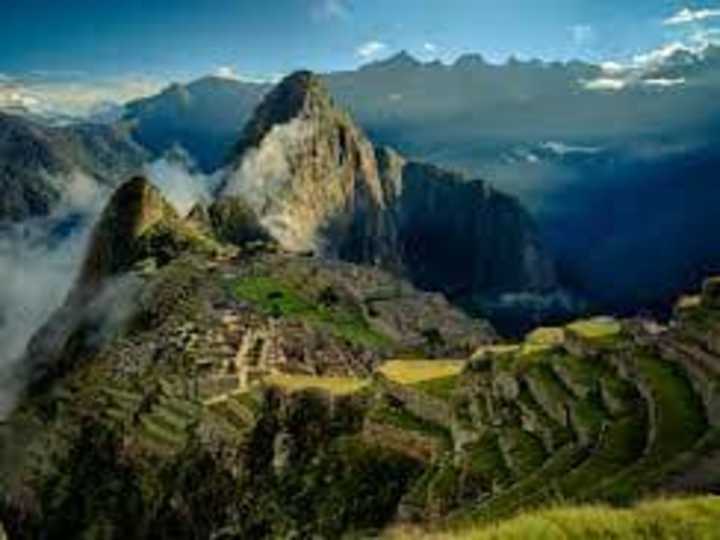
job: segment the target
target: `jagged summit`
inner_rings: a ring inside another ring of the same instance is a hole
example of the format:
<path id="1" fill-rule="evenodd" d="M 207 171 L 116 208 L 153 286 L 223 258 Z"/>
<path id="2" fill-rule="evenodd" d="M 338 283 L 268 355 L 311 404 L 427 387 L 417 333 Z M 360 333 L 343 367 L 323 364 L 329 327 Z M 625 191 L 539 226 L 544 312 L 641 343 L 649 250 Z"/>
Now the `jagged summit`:
<path id="1" fill-rule="evenodd" d="M 398 53 L 385 59 L 370 63 L 362 67 L 361 69 L 379 69 L 386 70 L 411 69 L 419 67 L 423 65 L 423 63 L 412 55 L 407 50 L 403 50 Z"/>
<path id="2" fill-rule="evenodd" d="M 383 244 L 386 238 L 383 192 L 372 145 L 347 114 L 335 106 L 322 80 L 310 72 L 301 71 L 287 77 L 268 95 L 256 111 L 237 147 L 237 153 L 220 193 L 222 197 L 242 197 L 258 215 L 261 223 L 285 250 L 296 252 L 314 252 L 328 257 L 365 261 L 383 256 Z M 344 253 L 360 251 L 361 257 L 344 257 Z M 356 239 L 363 245 L 354 245 Z"/>
<path id="3" fill-rule="evenodd" d="M 245 132 L 220 192 L 221 197 L 241 197 L 257 216 L 260 224 L 283 249 L 292 252 L 312 252 L 328 258 L 378 266 L 399 273 L 427 290 L 442 291 L 453 296 L 475 296 L 492 291 L 547 291 L 555 287 L 554 273 L 527 212 L 512 197 L 488 196 L 494 192 L 482 182 L 469 185 L 463 176 L 408 161 L 389 149 L 376 149 L 347 113 L 335 106 L 321 79 L 309 72 L 298 72 L 285 79 L 260 105 Z M 222 213 L 223 220 L 248 213 Z M 222 223 L 221 229 L 235 230 L 232 223 Z"/>
<path id="4" fill-rule="evenodd" d="M 316 75 L 309 71 L 298 71 L 286 77 L 268 94 L 256 110 L 252 118 L 248 123 L 236 151 L 241 154 L 247 148 L 257 146 L 265 135 L 275 126 L 288 123 L 295 118 L 317 116 L 334 109 L 334 105 L 329 93 L 322 80 Z"/>
<path id="5" fill-rule="evenodd" d="M 483 67 L 488 65 L 488 63 L 483 55 L 478 53 L 468 53 L 460 56 L 458 58 L 452 66 L 458 69 L 465 69 L 470 70 L 475 69 L 479 67 Z"/>
<path id="6" fill-rule="evenodd" d="M 79 287 L 94 289 L 105 278 L 127 270 L 136 260 L 137 241 L 149 230 L 161 223 L 172 223 L 180 220 L 176 211 L 165 199 L 157 188 L 152 185 L 149 180 L 141 176 L 136 176 L 118 188 L 110 200 L 94 230 L 79 281 Z"/>

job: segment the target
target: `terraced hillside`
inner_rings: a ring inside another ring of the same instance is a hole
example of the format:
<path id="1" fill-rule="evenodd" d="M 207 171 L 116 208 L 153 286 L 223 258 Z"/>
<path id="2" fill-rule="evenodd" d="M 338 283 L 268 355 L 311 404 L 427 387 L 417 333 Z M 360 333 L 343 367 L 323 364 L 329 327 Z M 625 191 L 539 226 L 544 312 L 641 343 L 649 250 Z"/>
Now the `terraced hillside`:
<path id="1" fill-rule="evenodd" d="M 285 253 L 272 243 L 252 242 L 229 248 L 209 230 L 177 217 L 147 182 L 136 178 L 110 202 L 107 217 L 127 207 L 128 197 L 138 197 L 123 226 L 131 232 L 116 240 L 102 232 L 107 223 L 101 220 L 90 271 L 92 289 L 72 298 L 33 341 L 26 364 L 34 367 L 30 385 L 17 410 L 0 428 L 0 520 L 11 538 L 339 538 L 345 535 L 376 537 L 387 525 L 412 522 L 424 527 L 479 526 L 555 503 L 628 503 L 661 493 L 720 491 L 720 412 L 717 382 L 720 375 L 720 280 L 709 280 L 700 295 L 680 301 L 673 323 L 666 327 L 650 321 L 598 318 L 532 332 L 523 343 L 497 343 L 487 324 L 471 320 L 438 296 L 426 294 L 375 269 Z"/>
<path id="2" fill-rule="evenodd" d="M 482 348 L 459 376 L 402 386 L 384 382 L 385 395 L 387 424 L 398 427 L 397 417 L 403 416 L 404 430 L 420 433 L 446 449 L 431 455 L 423 474 L 400 503 L 400 518 L 456 522 L 489 522 L 558 501 L 626 503 L 660 491 L 712 491 L 720 488 L 717 479 L 718 424 L 712 408 L 715 397 L 712 369 L 719 365 L 708 351 L 707 341 L 720 327 L 707 326 L 698 334 L 697 324 L 716 313 L 717 307 L 706 293 L 702 301 L 666 329 L 647 322 L 600 319 L 578 322 L 558 331 L 535 332 L 526 343 L 514 346 Z M 688 347 L 692 335 L 703 336 L 704 342 L 695 341 L 694 355 L 701 355 L 708 369 L 700 372 L 697 359 L 668 352 L 679 347 Z"/>

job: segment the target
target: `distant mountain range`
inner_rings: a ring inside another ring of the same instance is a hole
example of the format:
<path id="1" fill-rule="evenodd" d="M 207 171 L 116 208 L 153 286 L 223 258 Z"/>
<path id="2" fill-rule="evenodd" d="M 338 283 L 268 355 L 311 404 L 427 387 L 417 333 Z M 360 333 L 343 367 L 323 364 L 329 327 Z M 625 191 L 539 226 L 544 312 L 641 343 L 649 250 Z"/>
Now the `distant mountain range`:
<path id="1" fill-rule="evenodd" d="M 133 141 L 126 130 L 118 126 L 91 124 L 82 124 L 63 127 L 48 126 L 37 121 L 20 116 L 0 113 L 0 224 L 6 221 L 19 221 L 36 216 L 44 216 L 52 212 L 62 201 L 71 205 L 83 202 L 77 199 L 89 197 L 100 186 L 113 187 L 148 160 L 151 155 Z"/>
<path id="2" fill-rule="evenodd" d="M 334 99 L 351 113 L 376 147 L 391 146 L 412 160 L 420 160 L 468 173 L 518 197 L 535 217 L 542 237 L 559 262 L 559 274 L 599 310 L 626 313 L 645 308 L 662 311 L 679 291 L 697 284 L 700 276 L 720 270 L 720 248 L 707 233 L 720 225 L 716 210 L 720 192 L 717 175 L 720 116 L 720 48 L 671 46 L 637 58 L 625 65 L 512 60 L 502 65 L 491 64 L 475 53 L 462 56 L 453 64 L 422 62 L 405 53 L 349 71 L 322 75 Z M 186 85 L 172 85 L 156 96 L 129 103 L 117 127 L 92 128 L 115 138 L 114 146 L 134 164 L 138 154 L 129 136 L 154 158 L 183 147 L 203 172 L 212 172 L 230 162 L 248 119 L 273 86 L 208 76 Z M 36 179 L 9 190 L 4 214 L 19 217 L 49 208 L 47 201 L 59 198 L 57 187 Z M 58 134 L 76 132 L 78 128 L 54 128 Z"/>
<path id="3" fill-rule="evenodd" d="M 697 283 L 699 275 L 720 270 L 720 248 L 706 232 L 720 225 L 716 210 L 720 192 L 716 162 L 720 116 L 720 47 L 710 46 L 694 49 L 675 45 L 637 58 L 627 65 L 612 64 L 596 65 L 582 62 L 554 63 L 512 60 L 504 65 L 489 64 L 479 55 L 463 55 L 453 65 L 420 62 L 405 52 L 353 71 L 323 75 L 332 95 L 351 112 L 376 145 L 390 145 L 409 157 L 472 173 L 515 195 L 533 212 L 550 247 L 558 256 L 563 274 L 601 309 L 626 312 L 642 307 L 661 308 L 679 291 Z M 216 78 L 204 78 L 182 87 L 171 87 L 159 96 L 129 104 L 125 118 L 138 141 L 160 153 L 177 143 L 188 149 L 202 167 L 209 171 L 224 163 L 252 110 L 271 86 Z"/>
<path id="4" fill-rule="evenodd" d="M 301 72 L 288 77 L 266 96 L 239 138 L 210 205 L 199 203 L 184 217 L 147 178 L 136 176 L 116 188 L 94 226 L 78 278 L 64 303 L 35 334 L 13 378 L 19 389 L 0 411 L 0 525 L 14 539 L 61 538 L 323 538 L 400 538 L 386 527 L 448 529 L 450 539 L 463 527 L 490 527 L 495 538 L 505 538 L 497 522 L 562 500 L 585 505 L 627 505 L 658 496 L 683 498 L 659 526 L 657 510 L 624 511 L 618 525 L 646 537 L 711 538 L 717 506 L 720 429 L 720 278 L 708 279 L 699 293 L 679 299 L 670 326 L 645 318 L 596 317 L 532 331 L 521 341 L 501 342 L 488 324 L 456 309 L 441 295 L 418 291 L 402 277 L 377 267 L 395 267 L 414 282 L 452 294 L 498 289 L 541 292 L 555 285 L 552 267 L 521 204 L 487 184 L 402 158 L 387 148 L 374 147 L 313 74 Z M 602 538 L 609 510 L 594 510 L 595 538 Z M 567 525 L 578 512 L 558 510 L 547 523 Z M 690 494 L 709 496 L 704 503 L 685 498 Z"/>

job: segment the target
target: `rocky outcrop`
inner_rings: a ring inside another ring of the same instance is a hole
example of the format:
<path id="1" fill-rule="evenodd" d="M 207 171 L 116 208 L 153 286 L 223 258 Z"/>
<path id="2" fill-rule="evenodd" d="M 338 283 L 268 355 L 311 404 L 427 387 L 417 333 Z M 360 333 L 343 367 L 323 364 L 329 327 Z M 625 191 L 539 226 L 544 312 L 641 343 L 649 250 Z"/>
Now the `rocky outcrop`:
<path id="1" fill-rule="evenodd" d="M 247 126 L 221 193 L 224 197 L 241 195 L 257 212 L 263 224 L 285 249 L 298 252 L 312 251 L 324 256 L 364 261 L 385 260 L 391 256 L 388 226 L 382 189 L 372 146 L 346 114 L 335 107 L 325 88 L 315 76 L 307 72 L 300 72 L 289 77 L 269 94 Z"/>
<path id="2" fill-rule="evenodd" d="M 164 224 L 170 229 L 181 220 L 174 209 L 148 180 L 142 177 L 135 177 L 118 189 L 105 209 L 95 228 L 78 282 L 78 286 L 84 289 L 95 289 L 103 279 L 126 272 L 143 255 L 139 240 L 153 228 Z"/>
<path id="3" fill-rule="evenodd" d="M 222 198 L 212 204 L 206 211 L 205 215 L 200 215 L 201 210 L 199 208 L 192 217 L 207 224 L 214 233 L 220 240 L 238 245 L 241 245 L 256 241 L 270 241 L 270 235 L 260 222 L 255 210 L 239 196 L 232 196 Z"/>
<path id="4" fill-rule="evenodd" d="M 306 71 L 289 76 L 268 95 L 245 130 L 221 192 L 221 199 L 241 195 L 255 211 L 264 227 L 287 251 L 312 252 L 327 257 L 380 266 L 402 274 L 423 288 L 443 292 L 455 298 L 467 299 L 484 294 L 511 291 L 548 291 L 557 286 L 553 266 L 542 247 L 531 218 L 518 202 L 481 181 L 469 181 L 460 175 L 431 166 L 409 162 L 389 148 L 374 148 L 346 113 L 336 107 L 319 79 Z"/>
<path id="5" fill-rule="evenodd" d="M 384 176 L 387 189 L 396 193 L 392 208 L 397 228 L 398 246 L 405 272 L 422 288 L 445 291 L 452 297 L 467 297 L 501 291 L 547 291 L 556 286 L 554 267 L 543 249 L 531 217 L 514 198 L 497 191 L 484 181 L 469 181 L 461 176 L 433 166 L 409 162 L 399 169 L 392 161 Z"/>

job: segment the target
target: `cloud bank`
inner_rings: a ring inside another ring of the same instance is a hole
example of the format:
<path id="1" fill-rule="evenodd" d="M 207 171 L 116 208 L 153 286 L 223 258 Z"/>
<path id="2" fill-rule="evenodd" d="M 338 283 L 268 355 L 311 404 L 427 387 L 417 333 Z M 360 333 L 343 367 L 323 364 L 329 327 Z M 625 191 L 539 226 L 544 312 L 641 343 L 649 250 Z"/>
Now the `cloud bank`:
<path id="1" fill-rule="evenodd" d="M 6 76 L 0 80 L 0 109 L 25 112 L 49 118 L 60 116 L 86 118 L 94 115 L 109 105 L 119 106 L 129 101 L 157 93 L 166 85 L 166 81 L 136 76 L 119 77 L 103 80 L 92 80 L 81 74 L 63 74 L 59 77 L 41 71 L 13 78 Z"/>
<path id="2" fill-rule="evenodd" d="M 33 219 L 20 224 L 0 226 L 0 346 L 0 420 L 12 409 L 21 384 L 13 375 L 18 361 L 25 351 L 28 341 L 53 312 L 62 305 L 79 270 L 89 240 L 91 225 L 109 196 L 109 191 L 101 187 L 93 180 L 79 173 L 75 173 L 68 178 L 55 180 L 65 185 L 65 198 L 61 208 L 49 217 Z"/>
<path id="3" fill-rule="evenodd" d="M 208 204 L 212 199 L 213 190 L 220 184 L 222 172 L 212 175 L 206 175 L 197 171 L 188 156 L 177 149 L 165 157 L 145 166 L 144 174 L 162 192 L 165 197 L 176 209 L 181 216 L 186 216 L 197 203 Z"/>
<path id="4" fill-rule="evenodd" d="M 300 215 L 302 205 L 293 204 L 295 195 L 291 189 L 293 156 L 300 152 L 308 137 L 312 136 L 314 128 L 312 123 L 306 120 L 295 119 L 286 124 L 274 126 L 264 139 L 260 147 L 249 150 L 238 167 L 228 172 L 225 187 L 221 196 L 241 196 L 253 207 L 260 218 L 262 224 L 285 249 L 292 251 L 322 251 L 321 240 L 315 236 L 315 223 L 312 215 Z"/>
<path id="5" fill-rule="evenodd" d="M 19 376 L 19 361 L 24 354 L 29 341 L 38 330 L 64 302 L 83 262 L 93 226 L 112 193 L 111 189 L 103 187 L 94 180 L 80 173 L 74 173 L 66 177 L 50 178 L 51 183 L 62 187 L 63 199 L 57 210 L 48 217 L 36 218 L 17 224 L 0 224 L 0 333 L 0 420 L 13 409 L 16 397 L 24 385 L 25 377 Z M 144 172 L 182 216 L 186 215 L 195 203 L 209 200 L 219 178 L 195 172 L 189 160 L 183 159 L 181 152 L 176 152 L 146 166 Z"/>
<path id="6" fill-rule="evenodd" d="M 356 56 L 364 60 L 368 60 L 375 57 L 384 52 L 388 49 L 388 45 L 382 42 L 373 40 L 374 41 L 369 41 L 357 47 L 355 52 Z"/>
<path id="7" fill-rule="evenodd" d="M 712 18 L 720 17 L 720 9 L 699 9 L 695 10 L 685 7 L 670 17 L 664 20 L 663 24 L 667 26 L 674 26 L 681 25 L 703 21 Z"/>

